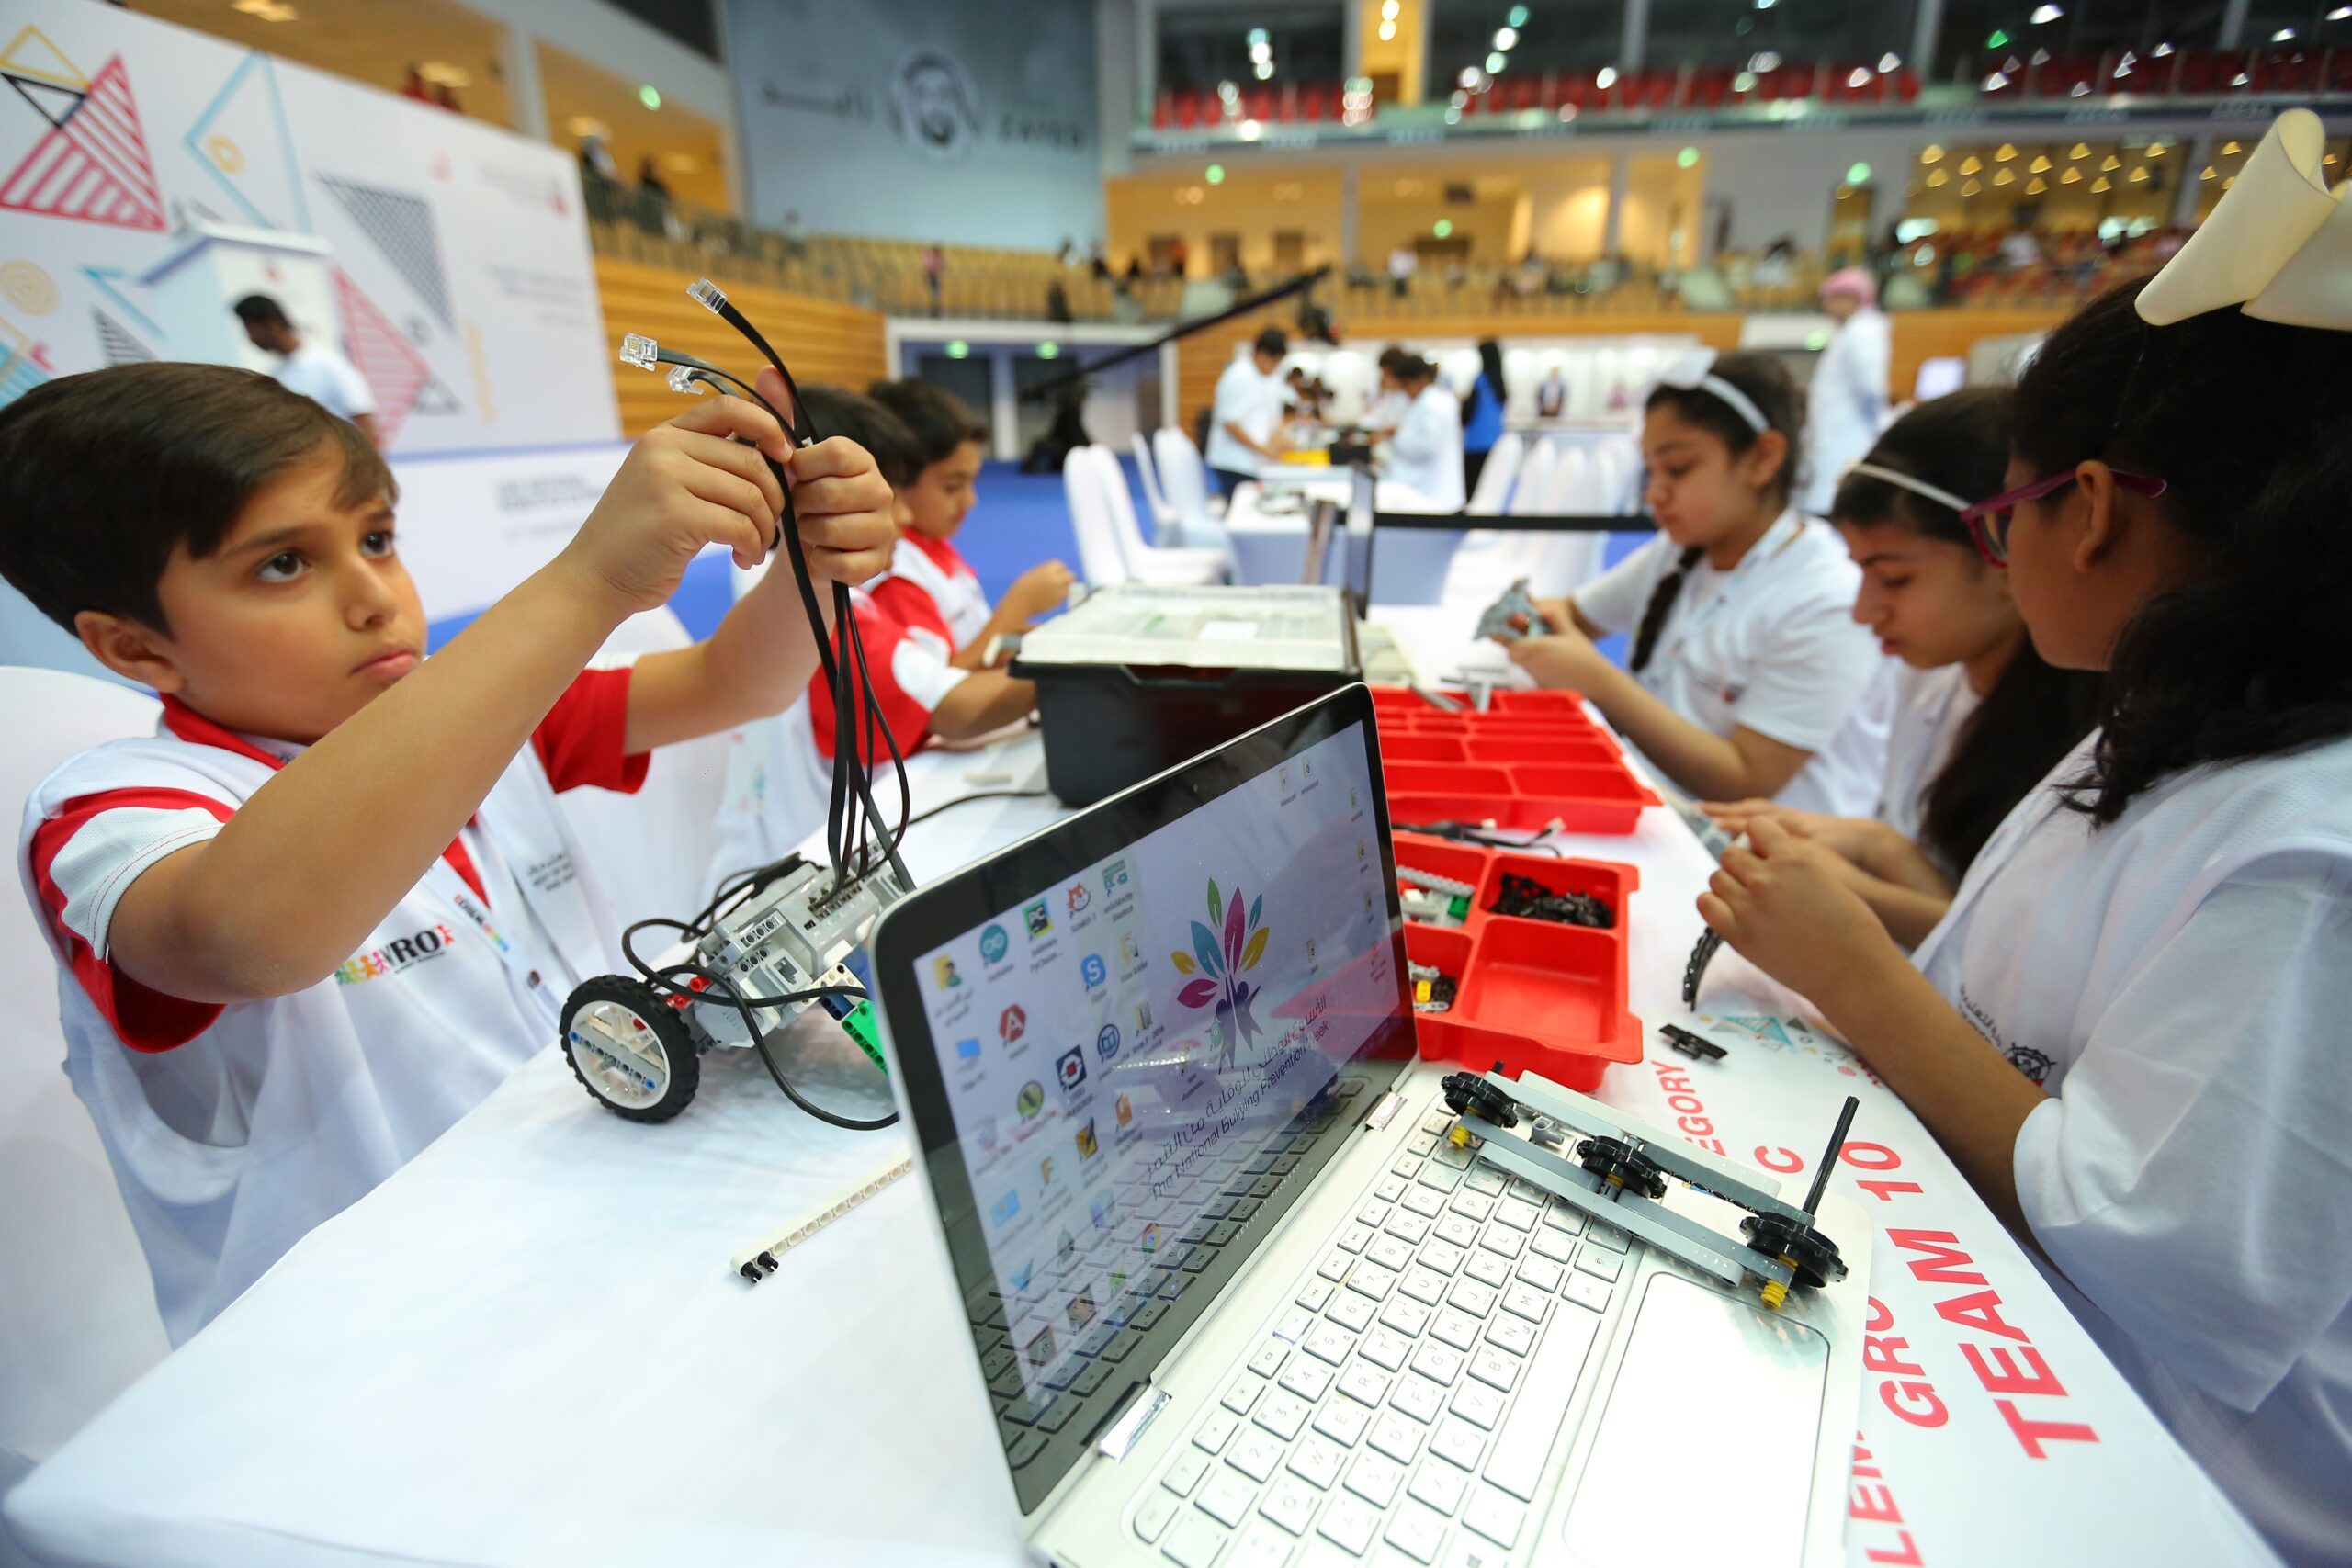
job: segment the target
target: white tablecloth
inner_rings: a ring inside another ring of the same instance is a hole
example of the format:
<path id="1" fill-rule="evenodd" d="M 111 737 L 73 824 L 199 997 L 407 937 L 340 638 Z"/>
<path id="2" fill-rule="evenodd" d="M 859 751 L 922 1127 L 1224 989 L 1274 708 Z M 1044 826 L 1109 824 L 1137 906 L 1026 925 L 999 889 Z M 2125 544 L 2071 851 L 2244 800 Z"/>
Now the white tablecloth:
<path id="1" fill-rule="evenodd" d="M 970 1396 L 969 1348 L 914 1182 L 899 1182 L 785 1257 L 783 1270 L 753 1288 L 727 1271 L 729 1255 L 904 1144 L 899 1133 L 841 1134 L 791 1109 L 743 1052 L 707 1057 L 700 1098 L 672 1124 L 639 1127 L 594 1108 L 550 1049 L 376 1192 L 306 1239 L 244 1298 L 115 1404 L 10 1496 L 7 1518 L 28 1545 L 57 1562 L 272 1568 L 277 1564 L 1016 1563 L 1024 1560 L 989 1416 Z M 1610 1073 L 1602 1096 L 1743 1158 L 1808 1170 L 1844 1091 L 1864 1097 L 1840 1180 L 1877 1219 L 1876 1300 L 1848 1538 L 1851 1562 L 2263 1562 L 2260 1544 L 2108 1366 L 1908 1112 L 1833 1046 L 1757 1042 L 1708 1066 L 1667 1053 Z M 1632 1000 L 1652 1024 L 1667 1017 L 1698 921 L 1690 904 L 1712 863 L 1662 808 L 1628 838 L 1569 840 L 1569 852 L 1634 863 L 1643 880 L 1632 908 Z M 1051 818 L 1050 799 L 964 806 L 914 829 L 910 867 L 925 879 Z M 880 1104 L 879 1080 L 829 1026 L 813 1022 L 795 1053 L 809 1090 L 847 1110 Z M 918 806 L 970 791 L 965 773 L 1012 767 L 1026 784 L 1042 777 L 1034 738 L 996 755 L 919 757 Z M 1706 999 L 1722 1005 L 1742 967 L 1727 953 Z"/>

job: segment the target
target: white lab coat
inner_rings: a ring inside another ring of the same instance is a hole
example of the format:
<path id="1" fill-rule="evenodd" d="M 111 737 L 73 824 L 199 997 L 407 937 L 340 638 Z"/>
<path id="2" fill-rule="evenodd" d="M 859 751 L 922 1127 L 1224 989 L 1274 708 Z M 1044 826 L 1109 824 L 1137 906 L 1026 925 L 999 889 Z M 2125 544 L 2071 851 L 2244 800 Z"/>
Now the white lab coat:
<path id="1" fill-rule="evenodd" d="M 1876 816 L 1906 838 L 1917 842 L 1924 817 L 1926 796 L 1950 760 L 1959 733 L 1982 702 L 1968 682 L 1964 666 L 1954 664 L 1921 671 L 1904 665 L 1894 673 L 1893 718 L 1889 736 L 1884 784 Z M 1956 867 L 1940 866 L 1947 875 L 1955 874 Z"/>
<path id="2" fill-rule="evenodd" d="M 1457 512 L 1466 504 L 1461 409 L 1456 395 L 1435 379 L 1412 400 L 1390 443 L 1390 464 L 1387 479 L 1426 497 L 1434 512 Z"/>
<path id="3" fill-rule="evenodd" d="M 1639 682 L 1678 715 L 1714 735 L 1728 737 L 1738 726 L 1812 754 L 1775 799 L 1792 807 L 1844 816 L 1868 815 L 1883 785 L 1894 673 L 1870 633 L 1850 618 L 1860 573 L 1832 530 L 1791 511 L 1728 572 L 1715 570 L 1703 558 L 1686 574 Z M 1634 629 L 1659 581 L 1674 568 L 1681 549 L 1661 534 L 1572 596 L 1583 617 L 1608 633 Z"/>
<path id="4" fill-rule="evenodd" d="M 1215 389 L 1210 428 L 1204 459 L 1209 468 L 1255 476 L 1265 460 L 1227 431 L 1227 423 L 1237 424 L 1261 444 L 1270 442 L 1282 419 L 1283 387 L 1277 378 L 1260 373 L 1250 356 L 1235 359 L 1221 374 Z"/>
<path id="5" fill-rule="evenodd" d="M 1877 438 L 1890 408 L 1891 326 L 1884 312 L 1866 306 L 1839 325 L 1832 333 L 1815 367 L 1807 400 L 1805 487 L 1799 502 L 1803 510 L 1816 516 L 1828 516 L 1836 489 L 1847 468 L 1864 457 Z"/>
<path id="6" fill-rule="evenodd" d="M 2020 1128 L 2012 1160 L 2024 1217 L 2077 1316 L 2190 1451 L 2290 1562 L 2340 1562 L 2352 1532 L 2352 1055 L 2344 1045 L 2352 1007 L 2352 739 L 2283 757 L 2191 771 L 2162 780 L 2104 829 L 2061 806 L 2052 784 L 2084 772 L 2096 733 L 2016 807 L 1970 868 L 1949 914 L 1915 953 L 1915 963 L 1986 1039 L 2052 1094 Z"/>

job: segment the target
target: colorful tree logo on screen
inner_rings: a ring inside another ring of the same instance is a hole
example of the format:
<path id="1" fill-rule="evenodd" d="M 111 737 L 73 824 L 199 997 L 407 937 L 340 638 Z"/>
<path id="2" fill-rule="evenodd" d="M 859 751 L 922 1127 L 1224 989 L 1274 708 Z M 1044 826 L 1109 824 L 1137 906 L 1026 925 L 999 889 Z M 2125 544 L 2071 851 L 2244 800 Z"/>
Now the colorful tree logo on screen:
<path id="1" fill-rule="evenodd" d="M 1253 1043 L 1261 1029 L 1250 1010 L 1261 988 L 1251 985 L 1241 976 L 1258 966 L 1267 948 L 1271 929 L 1262 925 L 1262 895 L 1246 905 L 1238 886 L 1223 893 L 1212 878 L 1206 886 L 1209 922 L 1191 921 L 1193 953 L 1173 952 L 1170 958 L 1180 973 L 1190 977 L 1178 992 L 1178 1002 L 1190 1009 L 1213 1009 L 1223 1043 L 1219 1065 L 1230 1062 L 1236 1039 Z"/>

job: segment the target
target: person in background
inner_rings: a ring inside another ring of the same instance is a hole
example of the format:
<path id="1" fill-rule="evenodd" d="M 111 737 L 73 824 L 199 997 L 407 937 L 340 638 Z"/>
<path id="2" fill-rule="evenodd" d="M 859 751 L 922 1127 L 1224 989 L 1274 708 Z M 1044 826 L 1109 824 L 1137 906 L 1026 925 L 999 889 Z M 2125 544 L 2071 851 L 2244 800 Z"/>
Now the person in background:
<path id="1" fill-rule="evenodd" d="M 1849 266 L 1832 274 L 1820 287 L 1821 307 L 1837 323 L 1815 365 L 1809 393 L 1810 432 L 1800 508 L 1813 516 L 1826 513 L 1845 469 L 1871 447 L 1889 410 L 1890 325 L 1876 305 L 1877 289 L 1867 271 Z"/>
<path id="2" fill-rule="evenodd" d="M 434 101 L 436 106 L 451 113 L 463 114 L 462 107 L 452 85 L 445 81 L 435 85 Z"/>
<path id="3" fill-rule="evenodd" d="M 1475 490 L 1488 456 L 1502 434 L 1508 400 L 1501 350 L 1498 342 L 1490 338 L 1477 344 L 1481 369 L 1473 383 L 1469 400 L 1463 410 L 1462 437 L 1464 481 L 1469 490 Z"/>
<path id="4" fill-rule="evenodd" d="M 1396 365 L 1398 386 L 1408 400 L 1404 417 L 1389 440 L 1390 459 L 1386 478 L 1423 497 L 1431 511 L 1459 512 L 1466 502 L 1462 440 L 1462 410 L 1458 400 L 1439 376 L 1433 361 L 1408 354 Z"/>
<path id="5" fill-rule="evenodd" d="M 1189 259 L 1189 248 L 1182 234 L 1171 238 L 1167 251 L 1168 269 L 1170 276 L 1180 280 L 1186 277 Z"/>
<path id="6" fill-rule="evenodd" d="M 1016 637 L 1066 603 L 1074 577 L 1059 559 L 1049 559 L 1023 571 L 992 610 L 972 569 L 952 542 L 974 505 L 989 432 L 960 400 L 943 388 L 916 378 L 874 383 L 867 395 L 903 423 L 913 442 L 916 476 L 896 493 L 904 519 L 890 569 L 870 586 L 876 602 L 906 625 L 933 618 L 945 626 L 956 651 L 951 662 L 965 671 L 985 668 L 988 645 L 1000 636 Z"/>
<path id="7" fill-rule="evenodd" d="M 945 262 L 943 249 L 936 243 L 925 245 L 921 254 L 921 265 L 929 297 L 930 313 L 935 318 L 942 313 L 942 283 Z"/>
<path id="8" fill-rule="evenodd" d="M 1560 367 L 1555 363 L 1549 369 L 1537 392 L 1537 411 L 1540 418 L 1554 419 L 1560 417 L 1566 409 L 1567 388 Z"/>
<path id="9" fill-rule="evenodd" d="M 1401 242 L 1390 252 L 1386 265 L 1394 298 L 1404 299 L 1409 294 L 1413 278 L 1418 269 L 1418 254 L 1409 244 Z"/>
<path id="10" fill-rule="evenodd" d="M 2343 633 L 2352 568 L 2352 255 L 2321 164 L 2326 135 L 2316 115 L 2291 109 L 2254 152 L 2242 176 L 2159 276 L 2109 290 L 2049 335 L 2018 379 L 2007 491 L 1969 510 L 1981 549 L 2006 568 L 2034 647 L 2052 664 L 2101 676 L 2103 723 L 2012 811 L 1977 857 L 1944 920 L 1907 959 L 1815 844 L 1759 822 L 1753 849 L 1730 851 L 1699 906 L 1702 919 L 1760 969 L 1804 995 L 1933 1134 L 1965 1179 L 2033 1252 L 2076 1319 L 2281 1558 L 2301 1568 L 2344 1563 L 2352 1528 L 2352 1165 L 2344 1131 L 2352 1118 L 2352 645 Z"/>
<path id="11" fill-rule="evenodd" d="M 1868 814 L 1883 790 L 1893 670 L 1851 614 L 1861 575 L 1828 527 L 1809 520 L 1790 502 L 1794 457 L 1804 435 L 1804 395 L 1781 360 L 1759 352 L 1702 355 L 1674 367 L 1646 397 L 1641 445 L 1647 479 L 1645 497 L 1660 534 L 1569 599 L 1539 603 L 1550 630 L 1510 644 L 1510 656 L 1544 686 L 1579 691 L 1678 787 L 1700 801 L 1760 798 L 1831 816 Z M 1627 629 L 1634 634 L 1626 667 L 1619 669 L 1589 639 Z"/>
<path id="12" fill-rule="evenodd" d="M 1401 374 L 1404 367 L 1417 357 L 1409 351 L 1393 344 L 1382 350 L 1376 361 L 1376 386 L 1363 423 L 1379 438 L 1385 439 L 1403 424 L 1410 401 Z"/>
<path id="13" fill-rule="evenodd" d="M 607 193 L 620 183 L 620 169 L 603 133 L 589 130 L 580 137 L 578 151 L 578 162 L 582 177 L 592 197 L 600 189 Z"/>
<path id="14" fill-rule="evenodd" d="M 787 211 L 785 215 L 781 230 L 781 235 L 785 248 L 788 255 L 797 259 L 806 254 L 808 250 L 807 236 L 801 217 L 796 209 Z"/>
<path id="15" fill-rule="evenodd" d="M 1088 265 L 1091 275 L 1096 281 L 1108 282 L 1113 280 L 1113 269 L 1108 262 L 1104 242 L 1099 237 L 1091 243 L 1088 254 Z"/>
<path id="16" fill-rule="evenodd" d="M 1916 946 L 1949 908 L 1953 889 L 2004 817 L 2089 731 L 2098 694 L 2095 676 L 2049 665 L 2033 648 L 2006 575 L 1982 560 L 1959 513 L 2004 487 L 2014 399 L 2006 387 L 1966 389 L 1921 405 L 1896 421 L 1839 487 L 1830 515 L 1862 578 L 1852 616 L 1878 637 L 1883 651 L 1901 660 L 1883 789 L 1872 818 L 1838 818 L 1796 811 L 1755 799 L 1705 808 L 1729 833 L 1748 832 L 1760 816 L 1837 853 L 1842 874 L 1905 947 Z"/>
<path id="17" fill-rule="evenodd" d="M 268 295 L 253 294 L 239 299 L 233 309 L 253 345 L 280 357 L 271 374 L 285 387 L 317 401 L 333 413 L 356 424 L 373 445 L 379 445 L 374 415 L 375 400 L 369 385 L 353 364 L 324 343 L 304 338 L 294 327 L 279 302 Z"/>
<path id="18" fill-rule="evenodd" d="M 1278 327 L 1266 327 L 1258 333 L 1247 356 L 1237 356 L 1219 376 L 1213 400 L 1205 460 L 1229 499 L 1242 482 L 1258 477 L 1261 464 L 1278 461 L 1279 454 L 1272 442 L 1283 419 L 1283 384 L 1275 375 L 1289 349 L 1286 334 Z"/>
<path id="19" fill-rule="evenodd" d="M 657 235 L 669 235 L 676 220 L 673 209 L 672 195 L 665 182 L 661 178 L 656 160 L 651 154 L 641 157 L 638 181 L 639 203 L 639 220 L 647 232 Z"/>

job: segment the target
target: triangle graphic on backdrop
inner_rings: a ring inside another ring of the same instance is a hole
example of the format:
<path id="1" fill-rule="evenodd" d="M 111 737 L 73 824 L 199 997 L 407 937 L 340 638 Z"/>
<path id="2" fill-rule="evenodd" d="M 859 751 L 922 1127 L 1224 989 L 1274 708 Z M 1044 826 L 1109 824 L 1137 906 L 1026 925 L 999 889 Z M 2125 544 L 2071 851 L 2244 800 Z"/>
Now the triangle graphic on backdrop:
<path id="1" fill-rule="evenodd" d="M 0 51 L 0 74 L 31 79 L 79 92 L 88 89 L 91 81 L 35 26 L 28 25 L 16 35 L 5 51 Z"/>
<path id="2" fill-rule="evenodd" d="M 85 265 L 82 270 L 92 284 L 110 299 L 122 314 L 137 324 L 150 337 L 161 340 L 164 335 L 156 322 L 125 291 L 125 288 L 141 288 L 123 269 Z"/>
<path id="3" fill-rule="evenodd" d="M 339 315 L 343 328 L 343 350 L 368 384 L 378 404 L 375 416 L 381 446 L 389 448 L 431 377 L 430 366 L 340 267 L 332 269 Z"/>
<path id="4" fill-rule="evenodd" d="M 184 144 L 204 170 L 237 205 L 247 221 L 285 231 L 309 232 L 311 228 L 306 197 L 273 65 L 268 56 L 256 51 L 245 57 L 184 136 Z"/>
<path id="5" fill-rule="evenodd" d="M 418 392 L 410 411 L 413 415 L 442 415 L 461 413 L 464 408 L 455 394 L 436 378 L 429 375 Z"/>
<path id="6" fill-rule="evenodd" d="M 93 78 L 81 110 L 50 130 L 0 186 L 0 209 L 156 231 L 165 228 L 161 199 L 121 57 L 117 54 Z"/>
<path id="7" fill-rule="evenodd" d="M 40 349 L 35 344 L 5 321 L 0 321 L 0 407 L 5 407 L 35 387 L 51 378 L 51 374 L 39 361 Z"/>
<path id="8" fill-rule="evenodd" d="M 81 107 L 87 96 L 85 91 L 72 89 L 25 76 L 0 73 L 13 88 L 53 127 L 62 127 Z"/>
<path id="9" fill-rule="evenodd" d="M 448 330 L 455 331 L 454 314 L 431 207 L 419 197 L 322 175 L 320 181 L 337 199 L 356 224 Z"/>
<path id="10" fill-rule="evenodd" d="M 156 357 L 153 353 L 103 310 L 93 308 L 93 312 L 101 346 L 108 366 L 152 361 Z"/>

